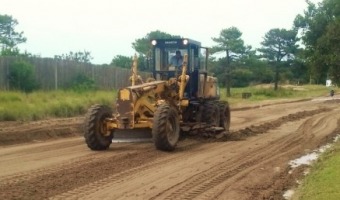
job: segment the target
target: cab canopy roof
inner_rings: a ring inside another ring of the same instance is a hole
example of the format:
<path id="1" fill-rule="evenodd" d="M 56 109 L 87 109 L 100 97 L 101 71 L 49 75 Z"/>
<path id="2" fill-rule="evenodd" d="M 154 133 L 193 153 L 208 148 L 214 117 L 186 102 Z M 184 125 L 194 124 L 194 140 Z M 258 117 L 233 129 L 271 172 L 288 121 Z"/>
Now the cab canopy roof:
<path id="1" fill-rule="evenodd" d="M 151 40 L 151 42 L 152 46 L 162 48 L 168 47 L 181 48 L 187 48 L 188 46 L 192 46 L 201 47 L 201 43 L 197 41 L 191 39 L 185 38 L 180 38 L 176 39 L 155 39 Z"/>

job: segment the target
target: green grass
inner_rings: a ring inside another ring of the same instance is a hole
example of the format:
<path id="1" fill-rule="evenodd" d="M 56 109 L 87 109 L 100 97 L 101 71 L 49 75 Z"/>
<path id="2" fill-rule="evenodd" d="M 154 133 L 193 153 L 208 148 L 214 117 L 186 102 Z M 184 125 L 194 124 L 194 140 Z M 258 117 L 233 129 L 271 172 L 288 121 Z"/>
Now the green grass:
<path id="1" fill-rule="evenodd" d="M 20 92 L 0 91 L 0 121 L 9 121 L 20 120 L 27 121 L 43 119 L 53 117 L 70 117 L 84 114 L 89 106 L 96 103 L 108 105 L 113 105 L 117 91 L 97 91 L 79 92 L 58 90 L 60 91 L 40 91 L 27 94 Z M 262 85 L 264 86 L 258 86 L 242 88 L 231 88 L 232 97 L 228 98 L 226 96 L 226 90 L 222 87 L 220 91 L 222 99 L 228 100 L 231 105 L 240 104 L 249 104 L 259 102 L 264 100 L 281 99 L 308 98 L 318 96 L 328 95 L 330 88 L 315 85 L 280 87 L 279 91 L 274 91 L 272 87 Z M 253 94 L 250 99 L 242 99 L 242 92 L 249 92 Z"/>
<path id="2" fill-rule="evenodd" d="M 330 88 L 320 85 L 313 85 L 295 86 L 291 85 L 287 86 L 279 87 L 277 91 L 275 91 L 273 85 L 262 85 L 258 86 L 254 86 L 242 88 L 231 88 L 231 97 L 227 97 L 225 88 L 220 88 L 221 98 L 228 100 L 232 104 L 249 104 L 267 100 L 293 99 L 310 98 L 320 96 L 325 96 L 329 95 Z M 246 92 L 253 94 L 250 98 L 246 99 L 242 99 L 242 93 Z"/>
<path id="3" fill-rule="evenodd" d="M 28 94 L 20 92 L 16 92 L 0 91 L 0 121 L 13 121 L 18 120 L 27 121 L 43 119 L 54 117 L 70 117 L 84 114 L 89 106 L 96 103 L 108 105 L 113 105 L 116 93 L 116 91 L 79 92 L 69 91 L 53 91 L 45 92 L 41 91 Z"/>
<path id="4" fill-rule="evenodd" d="M 305 179 L 293 199 L 304 200 L 340 200 L 340 142 L 337 142 L 331 150 L 326 152 L 325 154 L 321 156 L 319 160 L 312 168 L 311 172 Z"/>

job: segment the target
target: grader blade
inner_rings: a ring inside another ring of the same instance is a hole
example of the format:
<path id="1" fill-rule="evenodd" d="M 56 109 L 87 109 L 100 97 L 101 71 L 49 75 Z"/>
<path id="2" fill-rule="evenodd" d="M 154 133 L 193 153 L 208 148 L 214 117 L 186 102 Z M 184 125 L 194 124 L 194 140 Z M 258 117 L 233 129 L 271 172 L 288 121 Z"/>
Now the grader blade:
<path id="1" fill-rule="evenodd" d="M 118 129 L 114 131 L 113 136 L 112 142 L 114 143 L 118 143 L 129 142 L 129 143 L 134 142 L 152 142 L 152 137 L 151 130 L 149 129 Z"/>

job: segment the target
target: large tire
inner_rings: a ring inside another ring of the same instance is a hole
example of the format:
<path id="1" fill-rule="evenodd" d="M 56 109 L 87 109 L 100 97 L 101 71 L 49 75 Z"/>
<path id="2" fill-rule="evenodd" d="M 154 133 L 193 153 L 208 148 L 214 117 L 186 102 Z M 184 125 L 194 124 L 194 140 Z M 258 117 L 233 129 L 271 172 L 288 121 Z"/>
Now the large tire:
<path id="1" fill-rule="evenodd" d="M 176 110 L 167 104 L 162 104 L 157 108 L 155 112 L 152 130 L 152 134 L 154 142 L 155 145 L 157 149 L 165 151 L 173 151 L 175 148 L 179 139 L 180 135 L 179 117 Z"/>
<path id="2" fill-rule="evenodd" d="M 227 102 L 221 102 L 219 103 L 220 115 L 220 127 L 223 127 L 227 133 L 229 133 L 230 123 L 231 116 L 230 111 L 229 103 Z"/>
<path id="3" fill-rule="evenodd" d="M 101 105 L 95 105 L 91 107 L 90 107 L 86 116 L 85 121 L 85 125 L 84 136 L 88 147 L 92 150 L 104 150 L 108 149 L 111 143 L 112 143 L 113 133 L 107 134 L 106 127 L 104 126 L 104 122 L 105 118 L 109 118 L 112 117 L 112 109 L 107 106 Z"/>
<path id="4" fill-rule="evenodd" d="M 220 112 L 219 107 L 217 103 L 212 101 L 210 102 L 206 102 L 204 105 L 203 117 L 203 121 L 207 123 L 209 125 L 216 126 L 216 127 L 220 126 Z"/>

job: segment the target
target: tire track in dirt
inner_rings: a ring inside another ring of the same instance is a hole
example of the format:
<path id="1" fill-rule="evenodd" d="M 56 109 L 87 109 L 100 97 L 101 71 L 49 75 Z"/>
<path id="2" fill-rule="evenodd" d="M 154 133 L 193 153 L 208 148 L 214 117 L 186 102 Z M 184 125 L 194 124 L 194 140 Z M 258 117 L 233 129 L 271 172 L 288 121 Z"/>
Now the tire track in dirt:
<path id="1" fill-rule="evenodd" d="M 98 188 L 104 189 L 111 186 L 113 184 L 118 184 L 123 180 L 129 179 L 134 176 L 137 176 L 141 171 L 145 171 L 152 170 L 153 166 L 165 165 L 169 163 L 173 163 L 184 158 L 181 155 L 182 152 L 186 157 L 189 149 L 191 154 L 199 153 L 200 149 L 196 148 L 201 144 L 193 141 L 183 146 L 178 148 L 175 153 L 170 153 L 158 151 L 155 151 L 153 147 L 146 152 L 141 153 L 144 154 L 149 158 L 153 157 L 154 154 L 161 154 L 166 157 L 160 160 L 156 160 L 144 159 L 145 163 L 142 165 L 130 168 L 116 174 L 110 176 L 106 178 L 98 180 L 99 181 L 92 182 L 82 187 L 78 187 L 74 189 L 58 195 L 48 198 L 51 199 L 59 200 L 68 199 L 82 199 L 92 193 L 98 191 Z"/>
<path id="2" fill-rule="evenodd" d="M 313 100 L 309 98 L 305 99 L 303 99 L 288 101 L 279 102 L 263 104 L 260 105 L 250 106 L 236 108 L 232 108 L 231 111 L 242 111 L 246 110 L 257 109 L 263 107 L 271 106 L 276 105 L 288 104 L 292 103 L 303 102 Z"/>
<path id="3" fill-rule="evenodd" d="M 266 161 L 260 168 L 264 168 L 267 166 L 279 166 L 279 162 L 284 167 L 281 171 L 268 180 L 268 174 L 263 175 L 262 179 L 256 178 L 258 182 L 254 184 L 254 178 L 247 176 L 234 183 L 236 183 L 233 188 L 243 187 L 245 193 L 249 193 L 249 197 L 246 199 L 283 199 L 283 193 L 288 188 L 297 187 L 297 180 L 301 180 L 304 175 L 305 166 L 303 165 L 297 168 L 291 168 L 288 163 L 293 160 L 302 156 L 321 146 L 333 141 L 336 135 L 340 134 L 340 117 L 339 108 L 330 112 L 313 116 L 305 121 L 297 128 L 296 132 L 292 133 L 270 145 L 269 147 L 276 146 L 283 150 L 278 154 L 273 154 L 274 157 Z M 254 169 L 252 173 L 256 173 L 258 177 L 264 171 Z M 218 199 L 229 194 L 231 190 L 226 190 Z M 319 125 L 324 122 L 323 126 L 327 128 L 320 129 Z M 249 184 L 246 180 L 252 180 L 253 182 Z M 285 131 L 280 128 L 280 132 Z M 272 152 L 267 151 L 269 155 Z"/>
<path id="4" fill-rule="evenodd" d="M 235 183 L 233 176 L 239 176 L 238 179 L 242 179 L 254 170 L 260 163 L 264 166 L 268 165 L 267 163 L 274 162 L 282 157 L 287 153 L 296 151 L 296 150 L 304 139 L 306 139 L 304 134 L 299 133 L 297 134 L 293 134 L 286 136 L 281 139 L 276 141 L 275 145 L 265 146 L 258 148 L 247 154 L 246 158 L 233 162 L 233 160 L 219 164 L 204 172 L 194 175 L 183 182 L 178 184 L 159 194 L 152 199 L 212 199 L 216 198 L 227 188 L 231 186 Z M 300 126 L 298 132 L 302 132 L 306 130 L 305 128 L 307 127 L 312 129 L 318 127 L 321 122 L 328 121 L 331 117 L 329 115 L 321 114 L 321 118 L 316 117 L 309 119 Z M 316 112 L 302 113 L 298 113 L 295 115 L 291 115 L 295 120 L 291 121 L 295 121 L 299 119 L 303 119 L 308 116 L 312 117 L 321 113 L 317 109 Z M 334 127 L 323 131 L 328 132 L 334 131 Z M 262 199 L 264 196 L 258 196 L 255 198 L 250 199 Z M 308 126 L 310 122 L 315 123 L 313 127 Z M 282 174 L 289 172 L 286 168 Z M 308 136 L 313 138 L 313 134 Z M 281 192 L 285 188 L 280 188 Z M 282 149 L 288 150 L 283 152 Z M 268 184 L 268 188 L 272 186 Z M 270 195 L 266 196 L 269 198 Z"/>
<path id="5" fill-rule="evenodd" d="M 23 198 L 28 195 L 33 198 L 47 198 L 56 195 L 63 193 L 65 198 L 75 198 L 74 191 L 78 195 L 91 187 L 90 192 L 96 191 L 100 188 L 110 187 L 113 182 L 119 184 L 118 179 L 132 178 L 137 176 L 142 171 L 151 171 L 154 166 L 160 166 L 175 162 L 183 159 L 189 155 L 193 155 L 200 152 L 200 141 L 195 141 L 181 143 L 178 149 L 176 149 L 175 154 L 171 154 L 155 151 L 152 145 L 148 147 L 144 146 L 132 145 L 125 149 L 123 147 L 118 154 L 112 155 L 112 152 L 98 153 L 87 159 L 80 158 L 71 160 L 63 164 L 34 171 L 31 177 L 30 172 L 15 174 L 11 177 L 5 177 L 4 185 L 0 185 L 0 189 L 5 192 L 2 197 L 6 199 L 11 197 L 16 198 Z M 274 126 L 271 121 L 257 126 L 253 126 L 233 132 L 229 140 L 238 140 L 273 129 L 280 125 Z M 46 147 L 45 150 L 52 148 L 57 148 L 57 145 L 51 145 L 50 147 Z M 212 142 L 224 142 L 224 140 L 209 141 Z M 287 122 L 280 118 L 281 124 Z M 39 152 L 39 148 L 35 148 L 34 151 Z M 17 179 L 18 181 L 13 181 L 9 179 Z M 70 193 L 66 192 L 73 189 Z M 123 173 L 130 170 L 131 172 Z M 296 116 L 298 120 L 300 116 Z M 190 150 L 190 154 L 186 152 Z M 160 156 L 163 159 L 159 160 Z M 180 154 L 183 152 L 182 157 Z"/>
<path id="6" fill-rule="evenodd" d="M 286 116 L 281 117 L 273 121 L 261 124 L 257 126 L 251 126 L 234 132 L 230 134 L 230 137 L 226 138 L 228 140 L 237 140 L 241 139 L 245 137 L 252 136 L 258 134 L 264 133 L 271 129 L 277 128 L 278 127 L 285 123 L 295 121 L 301 119 L 318 114 L 324 112 L 328 112 L 332 110 L 331 108 L 318 108 L 320 109 L 316 109 L 307 111 L 303 111 L 292 114 L 290 114 Z M 225 139 L 221 139 L 224 140 L 226 140 Z"/>
<path id="7" fill-rule="evenodd" d="M 236 156 L 227 162 L 223 162 L 202 173 L 196 174 L 181 183 L 176 185 L 163 193 L 161 193 L 153 198 L 154 199 L 212 199 L 222 192 L 225 188 L 230 187 L 234 182 L 230 180 L 235 178 L 235 176 L 245 176 L 252 171 L 254 167 L 268 160 L 275 159 L 276 157 L 280 157 L 281 150 L 283 147 L 275 145 L 275 147 L 262 146 L 262 147 L 254 149 L 250 152 L 240 158 L 239 155 Z M 281 143 L 282 146 L 292 143 L 286 143 L 287 141 Z"/>
<path id="8" fill-rule="evenodd" d="M 66 162 L 61 164 L 55 165 L 52 167 L 41 168 L 24 172 L 18 173 L 12 175 L 4 176 L 0 177 L 0 188 L 7 185 L 11 184 L 15 184 L 32 179 L 43 176 L 47 176 L 53 174 L 59 173 L 61 171 L 70 170 L 80 168 L 85 165 L 89 163 L 96 162 L 98 162 L 109 157 L 113 156 L 108 154 L 104 154 L 100 157 L 95 156 L 97 155 L 86 155 L 88 156 L 82 158 L 72 159 Z M 119 154 L 123 154 L 123 151 L 122 153 Z"/>
<path id="9" fill-rule="evenodd" d="M 113 180 L 106 178 L 111 174 L 118 174 L 112 178 L 123 177 L 130 173 L 136 173 L 140 170 L 146 169 L 158 164 L 172 162 L 179 158 L 174 154 L 170 154 L 167 157 L 165 152 L 155 151 L 153 146 L 146 148 L 144 146 L 138 147 L 138 144 L 122 144 L 130 147 L 124 148 L 120 145 L 121 150 L 117 153 L 112 154 L 110 151 L 97 153 L 88 157 L 88 156 L 78 159 L 70 160 L 69 162 L 58 165 L 51 168 L 49 167 L 12 175 L 1 178 L 0 190 L 5 192 L 0 194 L 0 200 L 2 196 L 7 199 L 12 199 L 22 198 L 28 196 L 33 199 L 38 198 L 46 198 L 65 192 L 89 183 L 98 187 L 96 183 L 100 183 Z M 179 149 L 178 152 L 185 151 L 189 148 L 192 149 L 200 143 L 194 141 Z M 155 161 L 155 159 L 164 155 L 166 156 L 165 160 Z M 58 190 L 54 190 L 56 186 L 58 184 Z M 67 194 L 66 196 L 61 199 L 67 198 Z M 101 172 L 99 176 L 97 172 Z"/>
<path id="10" fill-rule="evenodd" d="M 37 145 L 35 146 L 31 145 L 25 148 L 20 148 L 12 150 L 4 151 L 3 150 L 0 154 L 0 156 L 5 156 L 13 154 L 20 154 L 18 155 L 27 154 L 29 150 L 30 155 L 31 154 L 43 152 L 48 151 L 52 151 L 59 148 L 66 148 L 73 147 L 77 145 L 83 145 L 84 142 L 82 141 L 76 140 L 78 141 L 68 141 L 66 144 L 64 141 L 58 142 L 52 144 L 48 144 L 36 143 Z"/>
<path id="11" fill-rule="evenodd" d="M 187 198 L 190 199 L 208 190 L 213 185 L 217 185 L 227 178 L 232 176 L 244 169 L 257 163 L 263 160 L 258 160 L 245 158 L 244 164 L 234 166 L 227 163 L 232 163 L 234 162 L 223 163 L 206 172 L 201 175 L 195 175 L 192 180 L 188 180 L 181 184 L 174 186 L 179 187 L 178 191 L 175 191 L 168 196 L 169 200 L 178 196 L 179 199 Z M 111 176 L 107 178 L 84 186 L 54 197 L 51 199 L 72 199 L 83 198 L 86 196 L 91 194 L 101 188 L 101 190 L 116 184 L 118 185 L 122 180 L 122 176 L 125 179 L 132 179 L 136 174 L 142 172 L 140 171 L 152 170 L 151 167 L 164 165 L 166 164 L 182 158 L 175 155 L 178 157 L 164 162 L 152 163 L 152 165 L 144 166 L 140 168 L 135 168 L 120 174 Z M 257 127 L 245 128 L 247 134 L 243 135 L 244 131 L 242 130 L 232 134 L 241 134 L 242 137 L 248 136 L 264 132 L 277 127 L 287 122 L 303 118 L 323 112 L 330 111 L 327 109 L 316 109 L 316 110 L 300 112 L 286 116 L 272 122 L 268 122 Z M 191 149 L 190 153 L 186 154 L 186 158 L 189 154 L 193 154 L 196 152 Z M 261 129 L 261 132 L 257 131 Z M 188 196 L 183 196 L 184 194 Z"/>

